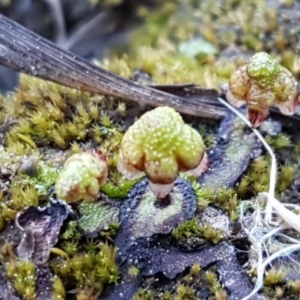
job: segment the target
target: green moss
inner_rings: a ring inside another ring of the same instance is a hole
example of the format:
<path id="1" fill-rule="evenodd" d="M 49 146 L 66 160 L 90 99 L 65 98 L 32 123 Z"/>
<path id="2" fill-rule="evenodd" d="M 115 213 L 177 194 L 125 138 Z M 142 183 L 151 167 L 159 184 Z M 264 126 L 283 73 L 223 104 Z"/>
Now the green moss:
<path id="1" fill-rule="evenodd" d="M 40 163 L 38 167 L 38 171 L 36 176 L 32 176 L 27 178 L 22 179 L 23 183 L 27 181 L 29 185 L 33 185 L 36 189 L 38 193 L 40 196 L 45 195 L 47 195 L 50 187 L 53 186 L 57 179 L 59 173 L 57 169 L 48 165 L 44 163 Z"/>
<path id="2" fill-rule="evenodd" d="M 287 286 L 292 289 L 293 292 L 298 293 L 300 292 L 300 280 L 296 280 L 294 281 L 289 281 L 287 282 Z"/>
<path id="3" fill-rule="evenodd" d="M 86 252 L 80 247 L 77 248 L 78 251 L 68 259 L 53 260 L 51 265 L 56 276 L 57 276 L 66 284 L 72 285 L 78 289 L 77 294 L 85 290 L 89 290 L 93 296 L 101 294 L 103 291 L 105 286 L 109 284 L 116 284 L 119 278 L 119 270 L 116 264 L 116 249 L 108 244 L 101 243 L 92 251 Z"/>
<path id="4" fill-rule="evenodd" d="M 278 193 L 280 193 L 286 191 L 292 184 L 294 180 L 295 168 L 295 167 L 290 165 L 286 165 L 281 167 L 280 171 L 276 188 Z"/>
<path id="5" fill-rule="evenodd" d="M 238 211 L 240 201 L 239 200 L 236 191 L 233 189 L 223 189 L 219 190 L 216 197 L 219 204 L 223 211 L 227 212 L 229 216 L 231 221 L 235 221 L 237 220 L 239 216 Z"/>
<path id="6" fill-rule="evenodd" d="M 81 234 L 78 232 L 77 221 L 69 221 L 66 229 L 60 236 L 61 239 L 71 239 L 78 240 L 80 238 Z"/>
<path id="7" fill-rule="evenodd" d="M 195 263 L 195 265 L 194 263 L 190 269 L 190 275 L 196 277 L 194 276 L 199 276 L 201 269 L 201 267 L 199 263 Z"/>
<path id="8" fill-rule="evenodd" d="M 128 271 L 128 275 L 133 276 L 131 277 L 136 277 L 140 274 L 140 270 L 139 268 L 135 266 L 131 266 Z"/>
<path id="9" fill-rule="evenodd" d="M 217 300 L 225 299 L 227 298 L 227 294 L 225 290 L 224 290 L 219 282 L 218 278 L 214 269 L 213 268 L 205 272 L 207 282 L 208 280 L 210 290 L 212 294 L 214 294 Z"/>
<path id="10" fill-rule="evenodd" d="M 135 295 L 134 295 L 132 299 L 135 300 L 154 300 L 154 292 L 148 289 L 139 289 Z"/>
<path id="11" fill-rule="evenodd" d="M 78 241 L 77 239 L 73 239 L 69 241 L 64 241 L 61 245 L 61 247 L 65 252 L 68 256 L 73 256 L 77 253 L 78 249 Z"/>
<path id="12" fill-rule="evenodd" d="M 282 133 L 279 134 L 271 137 L 272 136 L 266 136 L 266 140 L 268 143 L 270 145 L 275 149 L 277 150 L 282 148 L 289 147 L 291 146 L 291 142 L 290 137 Z"/>
<path id="13" fill-rule="evenodd" d="M 18 120 L 17 124 L 11 129 L 8 135 L 8 147 L 14 150 L 19 143 L 24 144 L 29 149 L 34 149 L 41 146 L 52 145 L 62 149 L 68 148 L 70 144 L 75 141 L 85 141 L 88 137 L 96 142 L 100 141 L 105 137 L 114 140 L 116 134 L 120 132 L 115 123 L 111 121 L 109 116 L 103 110 L 107 108 L 113 109 L 118 107 L 118 102 L 113 100 L 107 102 L 103 96 L 91 96 L 91 94 L 78 91 L 55 84 L 30 77 L 25 75 L 21 75 L 19 87 L 16 93 L 12 94 L 2 102 L 3 109 L 12 117 Z M 98 126 L 100 123 L 99 130 L 92 130 L 92 126 Z M 108 144 L 103 147 L 107 149 Z M 24 152 L 19 155 L 25 154 Z"/>
<path id="14" fill-rule="evenodd" d="M 231 220 L 233 221 L 237 220 L 238 216 L 239 198 L 238 200 L 237 194 L 235 189 L 221 189 L 217 192 L 210 188 L 202 188 L 198 182 L 191 179 L 193 188 L 195 192 L 197 199 L 197 205 L 198 211 L 201 211 L 211 203 L 218 203 L 220 207 L 223 211 L 227 212 Z"/>
<path id="15" fill-rule="evenodd" d="M 174 296 L 174 300 L 178 300 L 189 299 L 195 300 L 197 299 L 196 292 L 193 288 L 188 285 L 186 285 L 179 283 L 176 288 L 176 292 Z"/>
<path id="16" fill-rule="evenodd" d="M 39 196 L 37 191 L 34 186 L 28 185 L 23 186 L 19 183 L 11 185 L 11 196 L 9 200 L 2 198 L 0 205 L 0 215 L 2 219 L 2 224 L 9 222 L 14 221 L 15 218 L 18 212 L 29 206 L 39 206 Z"/>
<path id="17" fill-rule="evenodd" d="M 61 300 L 65 299 L 66 295 L 66 293 L 62 280 L 58 277 L 57 276 L 53 276 L 52 280 L 53 284 L 53 300 Z"/>
<path id="18" fill-rule="evenodd" d="M 193 189 L 196 196 L 197 201 L 197 205 L 198 211 L 201 211 L 211 203 L 215 202 L 215 191 L 211 188 L 207 188 L 203 187 L 198 183 L 197 178 L 193 176 L 186 173 L 181 173 L 180 176 L 181 177 L 187 180 L 191 183 Z"/>
<path id="19" fill-rule="evenodd" d="M 103 184 L 101 188 L 101 191 L 111 198 L 126 198 L 129 192 L 132 188 L 139 180 L 128 180 L 121 176 L 115 176 L 118 178 L 111 178 L 111 181 Z"/>
<path id="20" fill-rule="evenodd" d="M 271 268 L 271 269 L 267 271 L 264 280 L 264 284 L 267 285 L 273 285 L 277 284 L 281 282 L 285 279 L 285 275 L 286 275 L 284 271 L 282 270 L 277 270 L 273 268 Z"/>
<path id="21" fill-rule="evenodd" d="M 187 221 L 179 225 L 177 228 L 173 229 L 171 235 L 178 243 L 183 244 L 188 239 L 192 237 L 199 237 L 216 244 L 221 240 L 222 236 L 222 232 L 215 229 L 212 226 L 208 225 L 202 226 L 199 224 L 199 220 L 197 218 L 193 218 L 193 219 Z"/>
<path id="22" fill-rule="evenodd" d="M 35 274 L 35 266 L 32 262 L 21 260 L 22 261 L 9 262 L 5 264 L 7 276 L 12 282 L 14 287 L 19 295 L 26 300 L 35 300 L 35 290 L 36 286 L 35 279 L 36 281 Z"/>

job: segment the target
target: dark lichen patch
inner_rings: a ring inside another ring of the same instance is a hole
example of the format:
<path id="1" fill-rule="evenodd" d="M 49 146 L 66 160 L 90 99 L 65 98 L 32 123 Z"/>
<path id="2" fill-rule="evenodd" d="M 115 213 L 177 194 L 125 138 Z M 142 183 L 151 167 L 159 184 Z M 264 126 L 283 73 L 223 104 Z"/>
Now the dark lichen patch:
<path id="1" fill-rule="evenodd" d="M 199 214 L 199 219 L 202 225 L 205 226 L 209 226 L 209 225 L 216 230 L 222 232 L 222 236 L 224 237 L 228 237 L 230 230 L 230 225 L 231 223 L 229 218 L 227 214 L 217 207 L 209 206 L 201 212 Z"/>
<path id="2" fill-rule="evenodd" d="M 30 207 L 18 215 L 16 221 L 16 225 L 22 234 L 22 238 L 17 248 L 17 254 L 19 258 L 30 260 L 37 264 L 43 264 L 47 262 L 50 254 L 50 250 L 57 242 L 59 233 L 65 219 L 72 213 L 71 208 L 67 206 L 64 202 L 53 200 L 49 205 L 43 208 Z"/>
<path id="3" fill-rule="evenodd" d="M 52 276 L 48 265 L 51 247 L 55 245 L 58 239 L 59 233 L 65 219 L 72 213 L 70 208 L 64 203 L 54 200 L 50 204 L 43 208 L 37 208 L 33 206 L 29 207 L 17 216 L 15 226 L 8 227 L 2 234 L 4 243 L 1 248 L 3 257 L 1 258 L 5 263 L 6 273 L 8 278 L 11 282 L 17 294 L 23 297 L 21 299 L 48 299 L 52 298 L 53 294 Z"/>
<path id="4" fill-rule="evenodd" d="M 259 156 L 261 152 L 261 146 L 253 132 L 246 130 L 246 127 L 239 118 L 230 112 L 227 117 L 221 122 L 218 137 L 218 144 L 208 153 L 210 162 L 209 170 L 199 179 L 199 183 L 204 187 L 216 190 L 233 187 L 237 181 L 241 176 L 248 166 L 251 160 Z"/>
<path id="5" fill-rule="evenodd" d="M 108 230 L 110 225 L 114 223 L 118 223 L 119 219 L 119 208 L 116 202 L 112 203 L 113 202 L 107 203 L 102 203 L 100 199 L 100 202 L 94 203 L 82 203 L 78 206 L 78 210 L 81 216 L 78 220 L 78 225 L 79 229 L 84 233 L 82 234 L 89 236 L 97 234 L 103 230 Z"/>
<path id="6" fill-rule="evenodd" d="M 126 248 L 137 239 L 143 237 L 150 237 L 156 234 L 168 234 L 177 225 L 193 217 L 196 211 L 196 197 L 190 184 L 185 180 L 180 178 L 176 180 L 174 187 L 169 196 L 170 198 L 170 204 L 166 206 L 156 206 L 157 198 L 148 188 L 148 180 L 144 179 L 139 183 L 134 186 L 127 198 L 121 206 L 120 211 L 120 217 L 121 227 L 117 237 L 116 238 L 116 244 L 120 249 L 122 251 L 126 251 Z"/>
<path id="7" fill-rule="evenodd" d="M 237 261 L 235 257 L 235 248 L 224 242 L 214 246 L 209 246 L 197 251 L 183 252 L 172 247 L 167 249 L 162 246 L 151 239 L 145 239 L 143 238 L 136 241 L 128 250 L 127 263 L 126 261 L 122 268 L 128 269 L 133 260 L 141 271 L 141 275 L 148 277 L 157 274 L 162 274 L 164 278 L 172 280 L 181 273 L 185 271 L 188 267 L 192 267 L 196 264 L 200 264 L 202 269 L 214 263 L 221 284 L 228 290 L 229 295 L 229 299 L 241 299 L 251 292 L 251 285 L 246 274 Z M 116 288 L 117 293 L 113 291 L 111 295 L 115 296 L 123 294 L 122 288 L 125 288 L 126 296 L 130 298 L 134 295 L 129 294 L 128 290 L 132 291 L 136 285 L 134 284 L 140 281 L 140 277 L 130 282 L 130 290 L 126 284 Z M 252 299 L 265 299 L 258 295 Z M 113 299 L 109 294 L 105 300 Z M 162 278 L 158 281 L 165 282 Z"/>
<path id="8" fill-rule="evenodd" d="M 43 266 L 38 266 L 36 269 L 36 300 L 41 300 L 46 299 L 55 298 L 56 294 L 54 288 L 52 280 L 52 275 L 49 266 L 45 265 Z"/>

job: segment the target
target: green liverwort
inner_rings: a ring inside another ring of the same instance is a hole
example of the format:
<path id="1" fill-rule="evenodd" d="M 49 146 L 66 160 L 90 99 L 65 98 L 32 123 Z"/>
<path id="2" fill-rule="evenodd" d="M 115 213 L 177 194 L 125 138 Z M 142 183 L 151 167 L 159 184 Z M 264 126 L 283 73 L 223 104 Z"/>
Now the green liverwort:
<path id="1" fill-rule="evenodd" d="M 247 64 L 237 69 L 231 76 L 226 97 L 229 102 L 233 105 L 239 107 L 246 103 L 248 110 L 249 118 L 254 128 L 257 127 L 267 118 L 269 109 L 272 106 L 276 106 L 283 114 L 290 115 L 294 113 L 298 102 L 297 82 L 289 71 L 278 63 L 277 61 L 268 54 L 264 52 L 259 52 L 252 57 Z"/>
<path id="2" fill-rule="evenodd" d="M 146 113 L 129 128 L 123 137 L 120 150 L 118 165 L 118 169 L 127 179 L 133 179 L 138 178 L 146 174 L 149 179 L 151 190 L 155 193 L 158 198 L 163 198 L 172 190 L 174 182 L 180 171 L 188 171 L 194 175 L 198 176 L 207 169 L 208 160 L 205 151 L 205 147 L 201 136 L 196 130 L 184 123 L 181 116 L 173 108 L 167 107 L 159 107 Z"/>

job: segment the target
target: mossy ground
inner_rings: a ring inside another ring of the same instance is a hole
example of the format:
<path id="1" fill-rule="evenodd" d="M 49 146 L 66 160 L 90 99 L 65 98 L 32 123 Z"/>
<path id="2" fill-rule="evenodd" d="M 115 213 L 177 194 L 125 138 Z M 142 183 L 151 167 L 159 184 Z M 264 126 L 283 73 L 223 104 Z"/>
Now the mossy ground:
<path id="1" fill-rule="evenodd" d="M 292 15 L 286 14 L 282 19 L 282 7 L 293 10 L 294 1 L 282 1 L 280 8 L 275 0 L 271 9 L 264 0 L 240 1 L 235 0 L 217 1 L 169 1 L 159 1 L 155 10 L 141 5 L 137 13 L 145 22 L 130 34 L 127 52 L 120 55 L 120 49 L 114 49 L 109 57 L 98 64 L 126 78 L 132 78 L 135 69 L 140 69 L 150 74 L 155 84 L 197 83 L 205 87 L 218 89 L 219 84 L 227 81 L 232 71 L 255 52 L 263 50 L 272 54 L 299 79 L 300 73 L 299 58 L 295 51 L 297 47 L 299 28 L 291 22 Z M 144 109 L 131 102 L 77 91 L 44 81 L 21 75 L 19 85 L 15 92 L 0 97 L 0 139 L 2 145 L 0 149 L 0 228 L 4 229 L 13 222 L 18 212 L 31 205 L 36 206 L 45 204 L 62 164 L 69 155 L 91 148 L 100 149 L 107 157 L 110 170 L 107 182 L 101 190 L 111 198 L 124 198 L 135 182 L 124 180 L 116 170 L 117 154 L 122 136 L 127 127 Z M 114 230 L 103 232 L 95 240 L 87 240 L 71 222 L 61 235 L 59 243 L 49 264 L 53 272 L 54 299 L 64 299 L 67 292 L 71 290 L 77 299 L 95 299 L 103 293 L 106 285 L 116 283 L 119 277 L 118 267 L 115 263 L 116 250 L 113 246 Z M 239 201 L 255 196 L 268 188 L 269 157 L 263 156 L 251 164 L 236 187 L 215 193 L 209 189 L 201 190 L 196 182 L 191 179 L 197 195 L 199 212 L 210 203 L 220 206 L 230 217 L 232 221 L 236 221 Z M 194 282 L 208 287 L 207 299 L 226 299 L 226 292 L 220 285 L 213 269 L 204 271 L 198 266 L 194 266 L 167 290 L 162 292 L 155 289 L 155 280 L 145 281 L 134 299 L 197 299 Z M 281 135 L 267 137 L 268 142 L 275 148 L 280 164 L 277 191 L 279 198 L 293 197 L 295 179 L 299 178 L 299 163 L 300 149 L 299 136 L 293 135 L 292 126 L 286 125 Z M 193 219 L 171 234 L 178 242 L 194 235 L 217 244 L 222 237 L 221 233 L 211 228 L 204 230 L 198 226 Z M 283 299 L 285 294 L 297 293 L 299 286 L 298 282 L 277 285 L 278 274 L 269 273 L 265 291 L 267 296 Z M 17 269 L 25 284 L 33 271 L 33 267 L 21 261 L 2 259 L 1 263 L 5 265 L 8 275 Z M 190 41 L 197 37 L 213 46 L 215 50 L 192 54 L 179 49 L 182 43 Z M 18 293 L 31 300 L 35 285 L 33 281 L 29 282 L 30 291 L 24 289 L 15 277 L 12 281 Z M 204 135 L 208 147 L 214 143 L 214 135 L 207 133 L 215 130 L 204 130 L 200 120 L 193 124 Z"/>

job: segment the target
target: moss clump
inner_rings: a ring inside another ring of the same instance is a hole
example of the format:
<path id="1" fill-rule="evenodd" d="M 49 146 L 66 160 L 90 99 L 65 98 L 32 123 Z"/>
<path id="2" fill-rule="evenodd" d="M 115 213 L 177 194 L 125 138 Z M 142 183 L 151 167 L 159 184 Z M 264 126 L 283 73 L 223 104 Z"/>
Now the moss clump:
<path id="1" fill-rule="evenodd" d="M 228 188 L 230 189 L 222 189 L 217 192 L 217 194 L 216 199 L 219 204 L 220 208 L 224 211 L 229 215 L 231 221 L 235 221 L 239 218 L 238 210 L 240 202 L 240 199 L 238 199 L 238 195 L 234 189 Z"/>
<path id="2" fill-rule="evenodd" d="M 219 282 L 215 271 L 216 270 L 213 269 L 209 270 L 205 273 L 207 281 L 208 281 L 210 290 L 212 294 L 214 294 L 216 300 L 223 300 L 227 299 L 227 295 L 226 291 Z"/>
<path id="3" fill-rule="evenodd" d="M 246 173 L 242 178 L 237 188 L 237 193 L 239 197 L 243 198 L 247 197 L 256 196 L 261 192 L 264 192 L 268 190 L 270 171 L 270 162 L 268 158 L 262 156 L 256 160 L 252 162 L 252 163 Z M 295 171 L 295 167 L 291 165 L 279 165 L 278 176 L 276 188 L 276 193 L 280 194 L 288 189 L 291 185 L 293 183 Z"/>
<path id="4" fill-rule="evenodd" d="M 114 117 L 123 116 L 126 111 L 126 105 L 118 100 L 112 99 L 108 99 L 103 96 L 96 96 L 48 82 L 30 77 L 26 75 L 21 75 L 18 90 L 0 100 L 0 107 L 3 112 L 15 121 L 15 123 L 7 134 L 7 149 L 20 155 L 41 151 L 45 154 L 50 154 L 49 158 L 57 154 L 59 148 L 64 150 L 70 147 L 73 142 L 82 143 L 90 141 L 96 144 L 101 144 L 101 150 L 107 156 L 109 165 L 114 161 L 115 150 L 118 150 L 119 144 L 122 137 L 122 130 L 119 124 L 112 120 L 112 116 Z M 51 147 L 56 150 L 51 152 Z M 43 148 L 47 145 L 47 149 Z"/>
<path id="5" fill-rule="evenodd" d="M 111 172 L 110 182 L 105 182 L 101 187 L 101 191 L 109 197 L 112 198 L 126 198 L 129 192 L 132 188 L 139 180 L 140 179 L 134 180 L 128 180 L 116 172 Z"/>
<path id="6" fill-rule="evenodd" d="M 295 178 L 295 166 L 287 165 L 283 165 L 285 166 L 281 166 L 277 184 L 276 189 L 278 193 L 281 193 L 286 191 L 292 184 Z"/>
<path id="7" fill-rule="evenodd" d="M 154 299 L 154 292 L 152 290 L 144 289 L 139 289 L 135 295 L 134 295 L 132 299 L 135 300 L 150 300 Z"/>
<path id="8" fill-rule="evenodd" d="M 39 206 L 43 200 L 48 200 L 48 193 L 50 188 L 54 183 L 58 174 L 56 167 L 51 166 L 51 162 L 48 162 L 35 151 L 25 156 L 19 155 L 8 148 L 0 148 L 0 174 L 6 174 L 6 176 L 2 177 L 5 180 L 0 179 L 0 185 L 2 188 L 0 195 L 0 226 L 3 226 L 7 223 L 14 221 L 16 214 L 29 206 Z"/>
<path id="9" fill-rule="evenodd" d="M 35 298 L 36 281 L 35 272 L 35 267 L 34 263 L 24 260 L 19 261 L 9 262 L 5 265 L 7 276 L 12 282 L 14 287 L 19 295 L 23 298 L 27 300 L 34 300 Z"/>
<path id="10" fill-rule="evenodd" d="M 66 295 L 66 293 L 62 280 L 58 277 L 57 276 L 53 276 L 52 280 L 53 284 L 53 300 L 61 300 L 65 299 Z"/>
<path id="11" fill-rule="evenodd" d="M 66 229 L 60 236 L 61 239 L 66 239 L 66 240 L 70 239 L 79 240 L 79 239 L 81 236 L 81 235 L 78 230 L 77 223 L 77 221 L 69 221 Z"/>
<path id="12" fill-rule="evenodd" d="M 275 285 L 281 282 L 285 279 L 285 275 L 286 275 L 284 271 L 282 270 L 277 270 L 273 268 L 271 268 L 268 272 L 267 270 L 264 280 L 264 284 L 267 285 Z"/>
<path id="13" fill-rule="evenodd" d="M 272 146 L 274 149 L 279 150 L 286 147 L 290 147 L 292 145 L 290 137 L 288 135 L 281 133 L 278 134 L 274 136 L 271 136 L 267 135 L 266 138 L 266 140 L 270 146 Z"/>
<path id="14" fill-rule="evenodd" d="M 2 194 L 0 194 L 0 217 L 2 228 L 3 228 L 5 224 L 9 223 L 15 220 L 15 218 L 18 212 L 29 206 L 39 206 L 39 197 L 37 189 L 31 185 L 26 185 L 24 186 L 20 183 L 16 183 L 11 186 L 11 191 L 10 198 L 6 197 Z"/>
<path id="15" fill-rule="evenodd" d="M 216 244 L 222 239 L 222 232 L 213 228 L 212 226 L 208 225 L 202 226 L 199 224 L 199 220 L 196 218 L 192 218 L 192 219 L 185 222 L 181 224 L 176 228 L 172 230 L 171 235 L 179 244 L 184 244 L 187 239 L 194 237 L 203 238 L 208 241 L 213 243 Z"/>
<path id="16" fill-rule="evenodd" d="M 140 270 L 139 268 L 135 266 L 131 266 L 128 271 L 128 275 L 133 276 L 131 277 L 136 277 L 140 274 Z"/>
<path id="17" fill-rule="evenodd" d="M 191 184 L 197 199 L 197 207 L 198 211 L 201 211 L 211 203 L 215 202 L 215 191 L 211 188 L 206 188 L 201 186 L 198 182 L 196 177 L 188 175 L 189 174 L 181 174 L 181 178 L 182 177 L 189 181 Z"/>
<path id="18" fill-rule="evenodd" d="M 293 292 L 298 293 L 300 292 L 300 280 L 297 280 L 293 281 L 289 281 L 288 280 L 287 285 Z"/>
<path id="19" fill-rule="evenodd" d="M 22 181 L 22 183 L 28 183 L 28 185 L 31 185 L 35 187 L 38 193 L 38 195 L 43 196 L 47 195 L 49 190 L 54 184 L 56 181 L 58 177 L 59 172 L 58 171 L 55 167 L 48 166 L 45 162 L 40 161 L 38 166 L 37 168 L 37 172 L 36 176 L 22 176 L 19 181 Z"/>
<path id="20" fill-rule="evenodd" d="M 68 259 L 62 258 L 52 260 L 51 265 L 54 272 L 64 283 L 64 287 L 76 288 L 78 296 L 88 290 L 92 298 L 94 295 L 101 295 L 108 284 L 116 284 L 119 278 L 119 270 L 116 264 L 116 249 L 113 247 L 105 243 L 100 243 L 90 251 L 84 251 L 79 245 L 75 254 L 70 256 Z"/>
<path id="21" fill-rule="evenodd" d="M 186 284 L 186 285 L 180 283 L 180 284 L 177 285 L 175 294 L 174 295 L 174 299 L 178 300 L 185 299 L 197 299 L 196 295 L 196 291 L 193 288 Z"/>
<path id="22" fill-rule="evenodd" d="M 191 183 L 197 198 L 197 207 L 199 212 L 205 209 L 209 204 L 214 203 L 219 205 L 221 209 L 227 213 L 232 221 L 237 220 L 238 216 L 238 209 L 240 201 L 238 198 L 236 190 L 231 188 L 227 189 L 223 188 L 217 191 L 210 187 L 209 188 L 203 187 L 197 182 L 195 178 L 187 177 Z"/>

